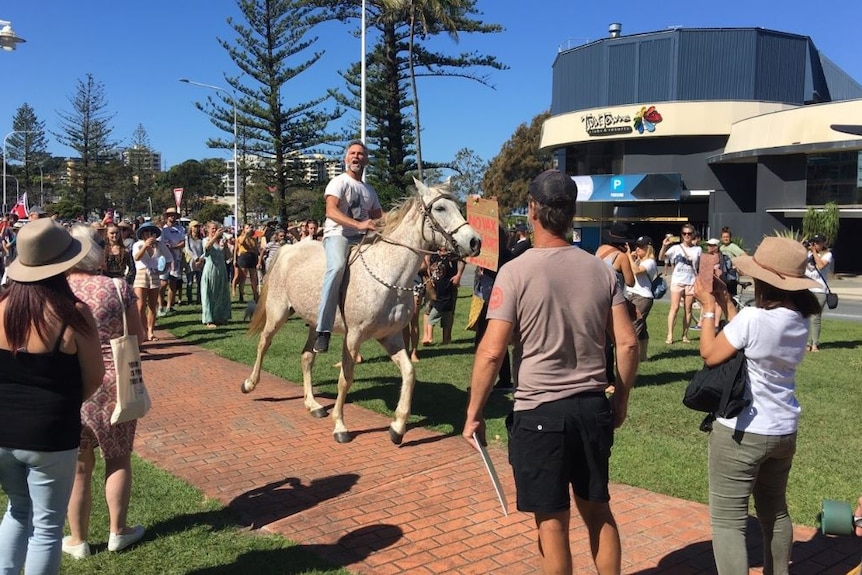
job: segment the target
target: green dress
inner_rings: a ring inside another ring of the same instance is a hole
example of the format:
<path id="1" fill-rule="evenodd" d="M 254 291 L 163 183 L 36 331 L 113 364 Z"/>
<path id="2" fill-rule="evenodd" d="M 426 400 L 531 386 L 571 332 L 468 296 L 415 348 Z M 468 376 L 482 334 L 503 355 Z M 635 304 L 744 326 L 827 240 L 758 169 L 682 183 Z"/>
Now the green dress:
<path id="1" fill-rule="evenodd" d="M 224 247 L 215 242 L 210 248 L 205 249 L 204 256 L 205 261 L 202 273 L 201 283 L 202 301 L 202 324 L 226 324 L 231 318 L 231 310 L 230 293 Z"/>

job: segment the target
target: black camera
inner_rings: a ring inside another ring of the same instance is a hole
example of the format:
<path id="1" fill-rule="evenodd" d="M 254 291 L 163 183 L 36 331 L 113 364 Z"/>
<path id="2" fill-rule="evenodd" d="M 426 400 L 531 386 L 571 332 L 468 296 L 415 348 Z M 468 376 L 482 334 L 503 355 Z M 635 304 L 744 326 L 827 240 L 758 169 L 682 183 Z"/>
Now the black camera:
<path id="1" fill-rule="evenodd" d="M 809 248 L 810 247 L 810 243 L 808 240 L 804 240 L 803 239 L 802 244 L 805 248 Z"/>

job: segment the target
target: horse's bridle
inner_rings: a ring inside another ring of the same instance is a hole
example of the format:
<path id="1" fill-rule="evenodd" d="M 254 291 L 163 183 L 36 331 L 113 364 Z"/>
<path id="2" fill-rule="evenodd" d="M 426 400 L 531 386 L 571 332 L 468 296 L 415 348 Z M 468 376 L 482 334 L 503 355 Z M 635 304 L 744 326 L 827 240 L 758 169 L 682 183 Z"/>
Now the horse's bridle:
<path id="1" fill-rule="evenodd" d="M 420 210 L 423 216 L 422 239 L 426 241 L 424 221 L 427 221 L 433 230 L 441 234 L 445 239 L 452 254 L 460 259 L 463 255 L 457 242 L 454 238 L 454 234 L 462 227 L 469 224 L 466 220 L 451 231 L 445 230 L 433 216 L 431 209 L 434 203 L 446 196 L 440 194 L 426 205 L 421 197 L 419 199 Z"/>

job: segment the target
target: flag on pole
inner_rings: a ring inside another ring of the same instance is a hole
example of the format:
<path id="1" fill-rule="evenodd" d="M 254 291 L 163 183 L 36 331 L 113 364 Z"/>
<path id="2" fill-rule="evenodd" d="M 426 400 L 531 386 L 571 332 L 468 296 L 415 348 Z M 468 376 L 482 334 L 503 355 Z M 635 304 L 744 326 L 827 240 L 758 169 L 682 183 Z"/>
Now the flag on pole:
<path id="1" fill-rule="evenodd" d="M 11 208 L 10 214 L 16 214 L 20 220 L 26 219 L 29 214 L 29 208 L 27 200 L 27 192 L 18 197 L 16 204 Z"/>

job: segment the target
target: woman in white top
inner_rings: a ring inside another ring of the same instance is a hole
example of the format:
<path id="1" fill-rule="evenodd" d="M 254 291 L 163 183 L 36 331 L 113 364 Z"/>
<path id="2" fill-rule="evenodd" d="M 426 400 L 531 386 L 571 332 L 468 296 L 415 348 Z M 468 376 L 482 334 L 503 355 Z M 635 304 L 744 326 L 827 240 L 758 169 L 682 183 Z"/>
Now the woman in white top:
<path id="1" fill-rule="evenodd" d="M 626 297 L 634 304 L 637 314 L 633 324 L 639 345 L 640 361 L 647 361 L 649 338 L 647 327 L 647 318 L 654 302 L 654 297 L 652 291 L 652 284 L 658 273 L 651 237 L 641 236 L 634 241 L 634 251 L 627 252 L 635 279 L 635 285 L 626 287 Z"/>
<path id="2" fill-rule="evenodd" d="M 159 241 L 161 231 L 159 227 L 151 223 L 146 223 L 139 228 L 137 232 L 138 241 L 134 243 L 131 250 L 136 270 L 135 280 L 133 286 L 141 319 L 141 324 L 147 328 L 147 342 L 156 340 L 154 333 L 160 285 L 159 271 L 159 259 L 163 257 L 163 262 L 172 263 L 172 257 L 169 250 Z"/>
<path id="3" fill-rule="evenodd" d="M 796 447 L 797 428 L 800 409 L 795 393 L 797 367 L 804 357 L 809 327 L 809 318 L 819 310 L 817 299 L 809 290 L 816 283 L 805 276 L 807 256 L 805 248 L 798 242 L 787 238 L 769 237 L 764 239 L 753 256 L 739 256 L 732 261 L 741 274 L 754 278 L 755 307 L 745 307 L 716 336 L 714 311 L 705 311 L 702 315 L 703 328 L 700 341 L 700 353 L 706 365 L 713 366 L 729 361 L 740 350 L 745 352 L 748 383 L 747 393 L 752 403 L 731 419 L 717 418 L 708 438 L 709 501 L 715 561 L 720 575 L 747 575 L 749 566 L 745 540 L 749 498 L 754 495 L 756 514 L 762 528 L 764 545 L 763 572 L 775 575 L 787 574 L 793 537 L 792 525 L 786 502 L 786 486 Z M 716 303 L 710 288 L 698 280 L 694 291 L 704 310 L 714 310 Z"/>
<path id="4" fill-rule="evenodd" d="M 667 321 L 667 331 L 666 344 L 672 344 L 674 327 L 681 301 L 684 303 L 684 317 L 682 333 L 682 343 L 689 343 L 688 332 L 692 317 L 692 308 L 694 297 L 693 289 L 699 258 L 702 251 L 700 247 L 694 244 L 695 231 L 692 225 L 686 224 L 681 228 L 681 243 L 674 243 L 679 240 L 669 235 L 664 238 L 658 258 L 663 261 L 669 261 L 673 268 L 670 285 L 671 303 Z"/>
<path id="5" fill-rule="evenodd" d="M 816 297 L 820 305 L 820 310 L 812 316 L 811 321 L 810 337 L 807 349 L 813 352 L 818 352 L 819 348 L 821 329 L 822 309 L 825 303 L 827 283 L 825 279 L 833 270 L 833 254 L 826 246 L 826 237 L 820 234 L 815 234 L 808 245 L 809 252 L 805 275 L 812 280 L 816 281 L 818 285 L 810 290 Z"/>

